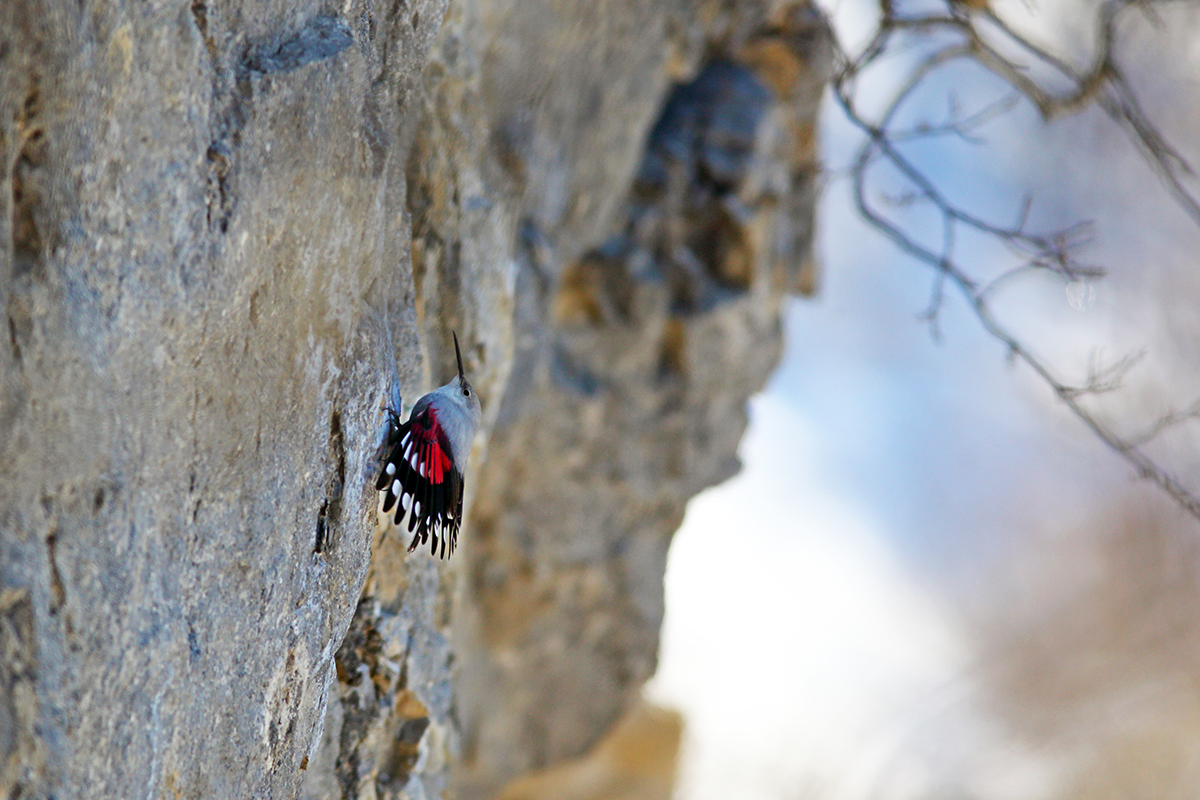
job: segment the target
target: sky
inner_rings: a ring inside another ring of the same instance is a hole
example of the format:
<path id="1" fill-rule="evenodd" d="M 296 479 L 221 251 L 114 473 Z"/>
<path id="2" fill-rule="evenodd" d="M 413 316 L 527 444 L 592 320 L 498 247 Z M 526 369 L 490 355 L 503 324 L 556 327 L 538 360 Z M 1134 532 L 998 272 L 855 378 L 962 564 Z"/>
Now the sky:
<path id="1" fill-rule="evenodd" d="M 959 302 L 947 303 L 937 341 L 918 317 L 930 301 L 930 274 L 868 229 L 853 213 L 847 181 L 832 178 L 819 205 L 817 255 L 824 276 L 816 298 L 792 300 L 785 315 L 785 357 L 766 389 L 752 401 L 739 476 L 694 498 L 672 546 L 666 579 L 667 606 L 658 673 L 646 691 L 651 700 L 683 710 L 687 726 L 678 795 L 684 800 L 768 800 L 951 797 L 1033 800 L 1061 796 L 1072 777 L 1062 755 L 1034 746 L 990 706 L 982 677 L 978 620 L 1020 600 L 1012 614 L 1033 614 L 1088 580 L 1088 570 L 1043 578 L 1036 569 L 1012 566 L 1048 541 L 1085 534 L 1114 498 L 1142 491 L 1129 471 L 1068 414 L 1029 369 L 1011 363 Z M 1195 364 L 1196 235 L 1121 131 L 1093 113 L 1045 126 L 1029 107 L 1020 107 L 985 129 L 985 148 L 957 144 L 916 153 L 947 190 L 971 197 L 977 210 L 1011 221 L 1027 191 L 1033 191 L 1032 221 L 1049 226 L 1094 219 L 1095 241 L 1085 254 L 1112 270 L 1103 281 L 1071 285 L 1041 278 L 1028 281 L 1000 300 L 999 312 L 1067 376 L 1083 379 L 1089 359 L 1146 354 L 1105 409 L 1132 425 L 1200 395 Z M 1126 30 L 1138 54 L 1123 62 L 1167 133 L 1191 131 L 1197 110 L 1170 98 L 1200 97 L 1200 37 L 1186 37 L 1194 16 L 1176 17 L 1176 31 L 1137 23 Z M 914 119 L 943 117 L 950 88 L 965 107 L 998 96 L 995 82 L 969 69 L 935 81 L 912 110 Z M 1089 32 L 1070 27 L 1070 6 L 1019 5 L 1048 39 L 1082 47 Z M 854 135 L 827 100 L 821 130 L 823 158 L 832 170 L 850 161 Z M 1195 430 L 1185 426 L 1157 452 L 1185 476 L 1196 463 Z M 851 42 L 870 21 L 858 0 L 831 6 L 837 29 Z M 965 241 L 966 262 L 997 271 L 1004 253 Z M 1032 595 L 1018 590 L 1021 580 L 1040 584 Z M 739 531 L 738 547 L 727 547 L 730 527 Z"/>

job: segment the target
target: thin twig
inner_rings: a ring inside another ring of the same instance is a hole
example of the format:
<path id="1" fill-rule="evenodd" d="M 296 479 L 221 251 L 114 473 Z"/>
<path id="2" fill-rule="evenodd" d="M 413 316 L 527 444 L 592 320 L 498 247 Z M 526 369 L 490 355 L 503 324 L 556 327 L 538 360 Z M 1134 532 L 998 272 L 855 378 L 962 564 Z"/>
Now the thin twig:
<path id="1" fill-rule="evenodd" d="M 857 213 L 901 250 L 935 271 L 930 303 L 923 315 L 937 338 L 937 319 L 947 283 L 958 290 L 986 332 L 1005 346 L 1010 359 L 1023 362 L 1047 384 L 1067 409 L 1143 478 L 1158 486 L 1186 511 L 1200 521 L 1200 499 L 1141 449 L 1167 428 L 1200 416 L 1200 400 L 1184 411 L 1166 414 L 1138 438 L 1124 438 L 1083 404 L 1083 399 L 1117 389 L 1143 354 L 1134 354 L 1103 367 L 1094 359 L 1084 383 L 1076 387 L 1059 378 L 1045 361 L 995 317 L 988 302 L 997 289 L 1017 276 L 1035 270 L 1049 270 L 1071 281 L 1099 279 L 1104 270 L 1078 262 L 1073 254 L 1091 238 L 1091 225 L 1083 224 L 1041 235 L 1027 230 L 1031 198 L 1025 197 L 1013 227 L 991 223 L 951 202 L 930 178 L 896 147 L 897 142 L 945 134 L 965 135 L 1011 108 L 1014 100 L 1004 99 L 962 119 L 953 107 L 948 122 L 937 126 L 925 125 L 906 131 L 889 129 L 898 111 L 933 72 L 957 60 L 969 58 L 989 69 L 1037 107 L 1046 120 L 1096 104 L 1124 127 L 1166 183 L 1177 203 L 1200 225 L 1200 206 L 1181 183 L 1192 169 L 1151 124 L 1114 61 L 1117 22 L 1124 10 L 1135 5 L 1124 0 L 1108 0 L 1100 8 L 1098 49 L 1091 67 L 1082 72 L 1016 33 L 990 11 L 967 14 L 960 11 L 900 18 L 890 0 L 881 0 L 882 19 L 876 34 L 856 59 L 841 53 L 839 70 L 833 81 L 834 98 L 848 120 L 866 136 L 849 171 Z M 955 35 L 959 41 L 935 48 L 912 68 L 873 124 L 854 105 L 857 77 L 891 50 L 896 33 L 928 35 L 940 31 Z M 870 204 L 866 188 L 869 166 L 881 160 L 889 163 L 910 186 L 893 205 L 929 202 L 943 217 L 943 240 L 940 252 L 927 248 Z M 954 257 L 955 230 L 959 224 L 995 238 L 1026 259 L 1022 264 L 981 285 Z M 1004 37 L 1037 62 L 1066 78 L 1072 88 L 1060 95 L 1049 92 L 991 44 L 977 26 L 981 21 L 988 26 L 988 35 Z"/>

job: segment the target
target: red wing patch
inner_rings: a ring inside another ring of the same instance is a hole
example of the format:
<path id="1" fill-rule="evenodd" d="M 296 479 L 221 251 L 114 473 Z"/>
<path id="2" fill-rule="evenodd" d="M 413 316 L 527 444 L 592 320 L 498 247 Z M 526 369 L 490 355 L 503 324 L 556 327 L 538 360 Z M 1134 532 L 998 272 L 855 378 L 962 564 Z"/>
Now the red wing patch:
<path id="1" fill-rule="evenodd" d="M 385 459 L 375 488 L 385 493 L 383 508 L 385 514 L 395 507 L 394 523 L 398 526 L 407 514 L 409 532 L 415 534 L 408 551 L 431 539 L 431 554 L 441 556 L 452 554 L 456 546 L 462 511 L 462 477 L 456 469 L 450 456 L 448 441 L 438 422 L 435 409 L 428 405 L 402 425 L 394 412 L 385 447 Z"/>

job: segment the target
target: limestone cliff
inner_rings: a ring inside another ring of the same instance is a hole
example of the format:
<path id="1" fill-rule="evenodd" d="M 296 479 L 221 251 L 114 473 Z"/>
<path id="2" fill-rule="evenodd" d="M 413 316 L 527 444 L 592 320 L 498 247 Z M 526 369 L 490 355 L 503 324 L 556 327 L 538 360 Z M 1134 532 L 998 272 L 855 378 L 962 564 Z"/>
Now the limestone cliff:
<path id="1" fill-rule="evenodd" d="M 666 547 L 688 496 L 733 472 L 747 396 L 761 385 L 777 357 L 782 295 L 810 288 L 809 243 L 814 186 L 813 119 L 829 58 L 824 25 L 807 5 L 775 2 L 442 2 L 64 2 L 6 0 L 0 21 L 0 569 L 0 795 L 18 797 L 378 797 L 493 796 L 518 775 L 580 755 L 610 729 L 654 667 Z M 371 487 L 386 398 L 395 373 L 408 403 L 451 373 L 453 328 L 486 408 L 468 485 L 471 510 L 460 551 L 448 565 L 405 553 L 401 536 L 382 537 Z"/>

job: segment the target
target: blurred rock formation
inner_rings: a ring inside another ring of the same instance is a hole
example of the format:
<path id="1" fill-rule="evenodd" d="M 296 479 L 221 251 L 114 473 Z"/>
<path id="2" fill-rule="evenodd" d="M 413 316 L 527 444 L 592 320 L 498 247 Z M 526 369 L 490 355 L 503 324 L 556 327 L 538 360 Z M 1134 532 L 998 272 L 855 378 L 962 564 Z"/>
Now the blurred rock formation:
<path id="1" fill-rule="evenodd" d="M 825 24 L 807 4 L 782 2 L 392 2 L 63 4 L 9 0 L 0 18 L 0 312 L 0 796 L 53 797 L 438 797 L 453 784 L 462 798 L 493 796 L 516 778 L 589 752 L 625 713 L 654 667 L 666 548 L 689 496 L 734 472 L 746 398 L 762 384 L 779 355 L 779 307 L 785 292 L 810 291 L 815 111 L 830 61 Z M 469 481 L 471 512 L 460 553 L 448 565 L 405 554 L 402 536 L 381 536 L 371 478 L 393 371 L 408 403 L 452 372 L 449 330 L 456 329 L 487 413 Z"/>
<path id="2" fill-rule="evenodd" d="M 585 756 L 517 779 L 500 794 L 500 800 L 539 800 L 544 797 L 562 800 L 672 800 L 682 735 L 683 723 L 679 713 L 642 703 L 633 707 L 592 751 Z"/>

